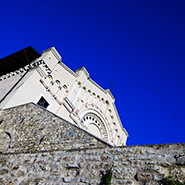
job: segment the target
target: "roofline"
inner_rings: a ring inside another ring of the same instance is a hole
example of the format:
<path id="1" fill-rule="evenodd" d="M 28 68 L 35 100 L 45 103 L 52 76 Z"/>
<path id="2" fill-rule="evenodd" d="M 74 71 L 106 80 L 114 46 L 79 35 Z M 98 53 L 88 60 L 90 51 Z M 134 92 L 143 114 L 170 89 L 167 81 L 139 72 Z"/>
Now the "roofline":
<path id="1" fill-rule="evenodd" d="M 30 49 L 32 50 L 37 54 L 41 56 L 41 54 L 31 46 L 29 46 L 25 48 L 17 51 L 0 59 L 0 60 L 5 59 L 9 57 L 14 55 L 15 54 L 19 52 L 21 52 L 25 50 Z"/>
<path id="2" fill-rule="evenodd" d="M 80 71 L 83 71 L 89 81 L 97 87 L 106 94 L 108 93 L 111 97 L 113 100 L 114 102 L 115 100 L 115 99 L 110 90 L 111 89 L 104 89 L 93 80 L 90 77 L 90 75 L 85 67 L 81 67 L 75 70 L 75 72 L 72 70 L 66 65 L 62 62 L 62 58 L 60 54 L 58 52 L 55 47 L 50 47 L 52 48 L 49 48 L 43 51 L 42 53 L 47 53 L 45 52 L 51 51 L 55 57 L 56 57 L 59 62 L 59 64 L 71 74 L 75 77 L 81 76 L 80 75 Z"/>
<path id="3" fill-rule="evenodd" d="M 24 68 L 25 66 L 29 64 L 33 61 L 41 56 L 42 55 L 31 46 L 29 46 L 23 49 L 13 53 L 1 59 L 0 60 L 0 76 L 4 75 L 13 71 L 19 70 L 20 68 Z"/>
<path id="4" fill-rule="evenodd" d="M 55 57 L 56 57 L 58 61 L 61 61 L 62 59 L 61 55 L 60 55 L 54 46 L 52 47 L 47 49 L 41 52 L 44 53 L 50 51 L 52 52 Z"/>

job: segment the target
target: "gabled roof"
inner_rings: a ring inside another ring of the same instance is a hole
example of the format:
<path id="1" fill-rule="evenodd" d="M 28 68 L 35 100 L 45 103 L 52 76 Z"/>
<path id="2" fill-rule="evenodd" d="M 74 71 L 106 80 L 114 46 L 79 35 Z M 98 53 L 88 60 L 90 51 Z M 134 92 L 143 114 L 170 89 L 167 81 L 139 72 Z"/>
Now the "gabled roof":
<path id="1" fill-rule="evenodd" d="M 41 56 L 41 54 L 35 50 L 32 46 L 30 46 L 23 49 L 8 56 L 1 59 L 0 60 L 0 76 L 4 75 L 13 71 L 15 71 L 21 68 L 22 68 L 30 63 L 37 58 Z"/>

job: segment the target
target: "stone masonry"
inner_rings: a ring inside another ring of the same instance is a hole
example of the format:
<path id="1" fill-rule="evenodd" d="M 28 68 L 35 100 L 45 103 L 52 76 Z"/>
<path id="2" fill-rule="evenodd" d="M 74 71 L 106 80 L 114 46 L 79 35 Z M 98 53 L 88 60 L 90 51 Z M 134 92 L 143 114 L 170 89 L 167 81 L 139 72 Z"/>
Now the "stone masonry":
<path id="1" fill-rule="evenodd" d="M 58 185 L 62 184 L 67 185 L 89 185 L 102 184 L 102 178 L 108 170 L 112 169 L 113 174 L 111 184 L 154 185 L 160 184 L 161 179 L 167 176 L 173 176 L 181 181 L 185 181 L 185 143 L 179 144 L 165 144 L 153 145 L 113 147 L 74 125 L 39 107 L 33 103 L 3 110 L 0 120 L 3 120 L 0 125 L 0 185 Z"/>
<path id="2" fill-rule="evenodd" d="M 4 153 L 31 152 L 38 151 L 51 150 L 66 149 L 81 148 L 106 147 L 110 146 L 110 145 L 99 139 L 93 136 L 87 132 L 76 126 L 62 119 L 50 112 L 32 103 L 27 104 L 3 110 L 0 120 L 2 120 L 0 127 L 0 151 Z"/>
<path id="3" fill-rule="evenodd" d="M 0 154 L 0 184 L 36 185 L 41 184 L 57 184 L 55 185 L 64 184 L 68 184 L 72 185 L 79 184 L 79 185 L 86 184 L 101 184 L 101 178 L 111 167 L 114 175 L 110 184 L 129 184 L 142 185 L 147 184 L 149 185 L 160 184 L 159 181 L 165 176 L 171 175 L 176 177 L 181 180 L 184 180 L 185 176 L 185 157 L 184 152 L 185 148 L 185 144 L 173 144 L 169 145 L 136 146 L 116 148 L 104 148 L 64 150 L 30 153 L 25 154 L 21 153 L 13 154 Z"/>

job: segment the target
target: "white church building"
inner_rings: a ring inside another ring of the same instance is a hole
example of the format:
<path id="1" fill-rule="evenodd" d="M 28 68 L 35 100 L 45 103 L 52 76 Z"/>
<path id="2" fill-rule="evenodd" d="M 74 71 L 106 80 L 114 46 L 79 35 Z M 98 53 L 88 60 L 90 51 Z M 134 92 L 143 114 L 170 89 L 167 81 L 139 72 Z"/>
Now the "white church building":
<path id="1" fill-rule="evenodd" d="M 31 102 L 32 102 L 44 108 L 62 118 L 94 135 L 95 136 L 114 146 L 121 146 L 126 145 L 126 142 L 128 135 L 127 131 L 123 127 L 116 109 L 114 102 L 115 100 L 109 89 L 105 90 L 90 78 L 88 71 L 83 67 L 76 70 L 76 72 L 73 71 L 63 63 L 60 55 L 54 47 L 43 51 L 42 55 L 30 46 L 4 58 L 0 59 L 0 110 Z"/>

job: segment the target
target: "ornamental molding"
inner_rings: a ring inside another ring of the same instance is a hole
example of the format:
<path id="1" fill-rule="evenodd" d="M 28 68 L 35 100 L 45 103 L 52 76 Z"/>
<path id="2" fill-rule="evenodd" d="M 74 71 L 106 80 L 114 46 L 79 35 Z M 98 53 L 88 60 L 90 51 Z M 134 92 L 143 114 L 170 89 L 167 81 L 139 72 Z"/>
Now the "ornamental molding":
<path id="1" fill-rule="evenodd" d="M 106 119 L 104 114 L 103 114 L 97 109 L 96 108 L 96 107 L 91 106 L 93 105 L 88 104 L 87 107 L 87 109 L 83 112 L 81 114 L 79 117 L 80 117 L 82 124 L 86 126 L 83 120 L 83 119 L 86 115 L 90 115 L 92 114 L 96 116 L 97 120 L 101 120 L 101 125 L 103 133 L 105 138 L 104 138 L 107 143 L 110 137 L 109 131 L 110 131 L 109 125 Z M 99 125 L 95 125 L 98 126 L 99 128 Z"/>
<path id="2" fill-rule="evenodd" d="M 80 67 L 82 68 L 79 68 L 75 70 L 78 75 L 80 75 L 80 72 L 84 72 L 84 73 L 88 79 L 90 75 L 89 74 L 85 67 Z"/>
<path id="3" fill-rule="evenodd" d="M 108 135 L 106 127 L 104 123 L 100 117 L 94 113 L 93 112 L 89 112 L 87 113 L 82 117 L 81 122 L 87 127 L 91 124 L 97 125 L 96 126 L 99 130 L 101 134 L 103 140 L 107 142 L 108 142 Z"/>
<path id="4" fill-rule="evenodd" d="M 41 53 L 47 53 L 45 52 L 51 51 L 58 61 L 61 61 L 62 58 L 55 48 L 56 47 L 52 47 L 50 48 L 45 50 Z"/>
<path id="5" fill-rule="evenodd" d="M 43 65 L 44 68 L 47 73 L 50 74 L 52 71 L 51 70 L 43 60 L 39 60 L 39 61 L 32 62 L 32 63 L 27 65 L 23 68 L 21 68 L 13 72 L 7 73 L 7 74 L 0 77 L 0 81 L 3 80 L 7 79 L 8 78 L 12 77 L 19 74 L 22 74 L 30 70 L 32 70 L 36 68 L 41 65 Z"/>

